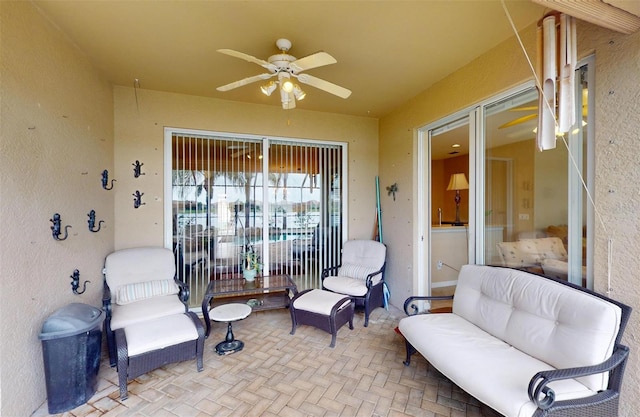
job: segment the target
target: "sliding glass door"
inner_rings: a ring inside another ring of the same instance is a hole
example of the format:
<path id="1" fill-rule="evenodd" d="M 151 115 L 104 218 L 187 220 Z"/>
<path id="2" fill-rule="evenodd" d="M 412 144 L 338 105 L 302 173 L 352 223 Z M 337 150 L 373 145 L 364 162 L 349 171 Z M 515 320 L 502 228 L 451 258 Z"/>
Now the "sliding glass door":
<path id="1" fill-rule="evenodd" d="M 589 103 L 594 78 L 587 68 L 592 60 L 587 60 L 576 70 L 576 123 L 568 133 L 557 135 L 555 149 L 539 151 L 536 142 L 538 92 L 532 83 L 512 90 L 455 114 L 419 130 L 418 140 L 419 164 L 418 190 L 421 233 L 419 237 L 416 267 L 420 276 L 418 293 L 452 293 L 456 283 L 457 272 L 463 263 L 498 265 L 522 269 L 551 276 L 590 288 L 593 286 L 591 258 L 594 211 L 590 197 L 593 186 L 593 126 Z"/>
<path id="2" fill-rule="evenodd" d="M 174 249 L 178 279 L 190 284 L 192 308 L 199 304 L 209 280 L 239 277 L 243 269 L 243 256 L 249 251 L 259 253 L 262 275 L 289 274 L 295 279 L 299 289 L 319 287 L 320 272 L 325 267 L 338 263 L 343 233 L 343 165 L 345 158 L 344 145 L 260 137 L 225 135 L 206 132 L 169 129 L 165 131 L 165 155 L 168 174 L 165 183 L 165 245 Z"/>

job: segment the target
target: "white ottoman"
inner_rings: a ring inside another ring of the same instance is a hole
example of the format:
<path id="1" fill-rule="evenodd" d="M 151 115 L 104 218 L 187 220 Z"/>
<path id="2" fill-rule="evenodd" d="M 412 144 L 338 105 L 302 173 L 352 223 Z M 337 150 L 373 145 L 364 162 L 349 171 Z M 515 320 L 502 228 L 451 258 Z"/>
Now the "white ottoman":
<path id="1" fill-rule="evenodd" d="M 335 347 L 336 337 L 338 329 L 348 322 L 351 330 L 353 329 L 353 322 L 355 303 L 350 297 L 319 289 L 310 289 L 298 293 L 292 300 L 290 307 L 292 322 L 292 329 L 290 334 L 294 335 L 298 324 L 304 324 L 313 326 L 328 332 L 333 336 L 329 347 Z"/>
<path id="2" fill-rule="evenodd" d="M 115 337 L 117 356 L 117 368 L 121 400 L 126 399 L 128 395 L 127 388 L 127 382 L 150 371 L 170 363 L 196 359 L 196 367 L 198 371 L 203 371 L 204 328 L 200 320 L 193 312 L 174 314 L 134 324 L 115 330 Z"/>

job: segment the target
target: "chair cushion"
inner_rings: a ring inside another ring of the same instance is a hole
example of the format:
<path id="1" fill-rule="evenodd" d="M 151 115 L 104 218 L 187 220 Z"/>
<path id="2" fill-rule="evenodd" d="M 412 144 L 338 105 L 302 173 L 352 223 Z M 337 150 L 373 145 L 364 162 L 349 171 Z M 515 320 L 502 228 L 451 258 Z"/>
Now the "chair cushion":
<path id="1" fill-rule="evenodd" d="M 318 289 L 313 289 L 294 301 L 293 305 L 295 309 L 320 314 L 325 316 L 329 316 L 333 307 L 343 299 L 346 297 L 342 294 L 338 294 L 331 292 Z M 341 303 L 339 308 L 343 308 L 351 303 L 351 298 Z"/>
<path id="2" fill-rule="evenodd" d="M 379 270 L 379 268 L 369 267 L 371 266 L 353 264 L 347 263 L 343 263 L 338 272 L 338 276 L 342 276 L 351 278 L 355 278 L 363 280 L 366 280 L 367 276 Z"/>
<path id="3" fill-rule="evenodd" d="M 124 285 L 119 287 L 116 292 L 114 302 L 120 305 L 123 305 L 150 298 L 160 296 L 177 294 L 179 292 L 179 288 L 173 279 L 169 280 L 156 280 Z"/>
<path id="4" fill-rule="evenodd" d="M 155 319 L 161 317 L 177 314 L 185 313 L 186 307 L 176 295 L 167 295 L 147 299 L 124 305 L 112 304 L 112 317 L 110 325 L 112 330 L 126 327 L 136 323 Z"/>
<path id="5" fill-rule="evenodd" d="M 360 297 L 366 295 L 367 291 L 366 282 L 360 279 L 346 277 L 344 276 L 335 276 L 331 277 L 328 277 L 324 279 L 322 284 L 324 288 L 334 292 L 347 295 Z"/>
<path id="6" fill-rule="evenodd" d="M 175 314 L 134 324 L 125 327 L 124 330 L 127 342 L 127 346 L 128 356 L 133 356 L 145 353 L 197 339 L 198 335 L 195 325 L 189 316 L 185 314 Z"/>
<path id="7" fill-rule="evenodd" d="M 140 247 L 119 250 L 112 253 L 107 256 L 105 262 L 105 279 L 112 292 L 116 292 L 120 286 L 134 283 L 158 280 L 173 279 L 176 271 L 175 262 L 172 250 L 161 247 Z"/>
<path id="8" fill-rule="evenodd" d="M 384 265 L 386 257 L 386 246 L 379 242 L 372 240 L 351 240 L 344 243 L 343 247 L 342 264 L 361 265 L 366 265 L 374 270 L 380 270 Z"/>

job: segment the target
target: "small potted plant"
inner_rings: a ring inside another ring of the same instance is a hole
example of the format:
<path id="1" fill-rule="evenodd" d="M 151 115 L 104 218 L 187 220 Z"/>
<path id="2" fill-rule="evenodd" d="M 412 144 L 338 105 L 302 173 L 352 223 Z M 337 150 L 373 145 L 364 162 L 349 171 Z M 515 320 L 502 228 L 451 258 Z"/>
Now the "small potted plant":
<path id="1" fill-rule="evenodd" d="M 262 266 L 259 254 L 256 253 L 253 248 L 254 247 L 247 247 L 243 256 L 243 277 L 248 281 L 254 281 L 257 274 L 261 272 Z"/>

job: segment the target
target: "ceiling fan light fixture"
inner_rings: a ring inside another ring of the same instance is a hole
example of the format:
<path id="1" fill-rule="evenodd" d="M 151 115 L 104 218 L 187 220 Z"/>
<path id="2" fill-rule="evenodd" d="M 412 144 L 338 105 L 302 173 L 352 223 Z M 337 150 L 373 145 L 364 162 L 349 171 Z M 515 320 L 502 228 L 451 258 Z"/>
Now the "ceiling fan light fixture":
<path id="1" fill-rule="evenodd" d="M 306 97 L 306 93 L 300 88 L 298 84 L 295 84 L 293 89 L 293 93 L 295 97 L 298 101 L 302 100 Z"/>
<path id="2" fill-rule="evenodd" d="M 556 123 L 555 130 L 555 136 L 557 137 L 561 137 L 565 134 L 564 133 L 559 131 L 558 125 Z M 538 129 L 537 127 L 533 127 L 535 128 L 531 131 L 535 134 L 537 134 Z"/>
<path id="3" fill-rule="evenodd" d="M 260 87 L 262 93 L 266 95 L 266 96 L 270 96 L 276 88 L 276 84 L 274 81 L 270 81 L 270 82 Z"/>
<path id="4" fill-rule="evenodd" d="M 294 83 L 289 79 L 283 81 L 281 87 L 285 92 L 289 93 L 293 92 L 294 88 Z"/>
<path id="5" fill-rule="evenodd" d="M 291 80 L 291 75 L 287 72 L 280 72 L 278 75 L 278 79 L 280 86 L 281 90 L 282 90 L 287 93 L 292 93 L 294 89 L 294 83 L 292 79 Z"/>

